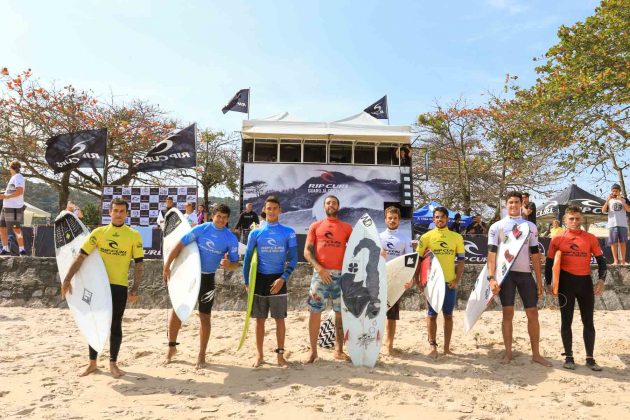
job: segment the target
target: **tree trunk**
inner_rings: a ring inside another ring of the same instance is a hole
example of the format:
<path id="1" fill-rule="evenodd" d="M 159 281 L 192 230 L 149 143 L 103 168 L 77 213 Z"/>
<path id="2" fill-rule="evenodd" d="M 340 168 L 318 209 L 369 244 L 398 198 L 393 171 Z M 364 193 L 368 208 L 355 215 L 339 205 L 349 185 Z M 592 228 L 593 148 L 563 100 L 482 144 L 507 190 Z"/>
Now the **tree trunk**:
<path id="1" fill-rule="evenodd" d="M 63 174 L 59 188 L 58 186 L 59 196 L 58 202 L 59 212 L 60 212 L 66 208 L 69 197 L 69 182 L 71 171 L 68 171 Z"/>

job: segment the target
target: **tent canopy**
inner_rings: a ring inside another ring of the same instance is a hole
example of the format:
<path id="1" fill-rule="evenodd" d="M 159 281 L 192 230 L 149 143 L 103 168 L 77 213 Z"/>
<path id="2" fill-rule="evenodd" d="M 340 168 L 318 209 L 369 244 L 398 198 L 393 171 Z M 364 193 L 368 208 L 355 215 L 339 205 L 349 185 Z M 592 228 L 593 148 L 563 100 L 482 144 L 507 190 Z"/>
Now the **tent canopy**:
<path id="1" fill-rule="evenodd" d="M 553 220 L 561 220 L 567 207 L 574 205 L 580 207 L 585 220 L 585 225 L 607 220 L 607 215 L 603 214 L 601 210 L 606 201 L 582 189 L 574 184 L 572 184 L 552 198 L 537 210 L 536 214 L 537 218 L 537 222 L 550 222 Z"/>
<path id="2" fill-rule="evenodd" d="M 33 217 L 50 217 L 51 213 L 45 211 L 25 202 L 26 208 L 24 212 L 24 226 L 31 226 Z"/>
<path id="3" fill-rule="evenodd" d="M 244 120 L 242 126 L 242 138 L 277 139 L 315 139 L 338 140 L 357 140 L 379 142 L 389 142 L 410 144 L 411 127 L 407 125 L 401 126 L 393 126 L 385 124 L 379 120 L 364 112 L 339 120 L 331 122 L 313 122 L 295 121 L 287 112 L 262 119 Z"/>
<path id="4" fill-rule="evenodd" d="M 430 224 L 433 220 L 433 210 L 437 207 L 443 206 L 440 203 L 432 201 L 413 212 L 413 223 L 418 224 Z M 461 226 L 465 228 L 469 226 L 472 222 L 472 217 L 460 213 L 461 217 Z M 449 218 L 448 225 L 450 226 L 454 221 L 455 214 L 459 213 L 447 208 Z"/>

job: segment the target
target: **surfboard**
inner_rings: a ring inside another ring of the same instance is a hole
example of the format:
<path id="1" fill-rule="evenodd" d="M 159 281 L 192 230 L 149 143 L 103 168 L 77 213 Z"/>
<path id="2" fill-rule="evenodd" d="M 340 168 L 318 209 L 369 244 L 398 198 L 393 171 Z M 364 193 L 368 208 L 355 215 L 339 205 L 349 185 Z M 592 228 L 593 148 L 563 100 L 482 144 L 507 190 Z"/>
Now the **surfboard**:
<path id="1" fill-rule="evenodd" d="M 444 302 L 446 291 L 446 285 L 443 270 L 437 258 L 430 249 L 427 249 L 422 259 L 420 277 L 421 285 L 424 286 L 424 293 L 428 303 L 429 303 L 436 313 L 440 313 Z"/>
<path id="2" fill-rule="evenodd" d="M 496 282 L 500 285 L 512 266 L 522 249 L 523 245 L 527 243 L 530 232 L 528 223 L 522 223 L 516 226 L 504 237 L 497 250 L 495 277 Z M 464 332 L 468 333 L 483 313 L 494 297 L 490 289 L 489 282 L 487 279 L 487 266 L 486 264 L 477 278 L 473 289 L 467 303 L 464 319 Z"/>
<path id="3" fill-rule="evenodd" d="M 387 309 L 391 308 L 402 296 L 406 290 L 404 286 L 412 279 L 417 269 L 420 259 L 418 253 L 412 253 L 399 256 L 386 263 L 387 281 Z"/>
<path id="4" fill-rule="evenodd" d="M 240 350 L 244 343 L 248 333 L 249 323 L 251 316 L 253 304 L 254 294 L 256 281 L 258 260 L 258 255 L 257 248 L 254 248 L 249 273 L 249 282 L 248 291 L 247 306 L 244 326 L 237 350 Z"/>
<path id="5" fill-rule="evenodd" d="M 94 250 L 85 260 L 71 281 L 72 293 L 66 295 L 66 300 L 79 330 L 90 346 L 98 352 L 102 352 L 110 333 L 112 318 L 112 301 L 111 290 L 106 269 L 98 250 Z M 80 252 L 81 247 L 89 235 L 89 231 L 73 213 L 64 210 L 56 218 L 54 224 L 54 234 L 56 258 L 60 279 L 62 283 L 76 257 Z"/>
<path id="6" fill-rule="evenodd" d="M 378 357 L 384 333 L 385 315 L 387 308 L 387 278 L 385 258 L 381 256 L 381 242 L 376 226 L 368 214 L 364 214 L 356 224 L 349 239 L 344 256 L 341 278 L 341 308 L 344 333 L 343 339 L 354 366 L 362 366 L 373 367 Z"/>
<path id="7" fill-rule="evenodd" d="M 171 265 L 171 272 L 168 287 L 169 296 L 174 310 L 180 320 L 185 323 L 193 311 L 198 299 L 201 279 L 201 264 L 199 251 L 196 241 L 186 245 Z M 173 207 L 165 215 L 163 244 L 164 262 L 166 262 L 168 256 L 183 236 L 192 230 L 187 218 L 178 209 Z"/>
<path id="8" fill-rule="evenodd" d="M 554 296 L 558 296 L 559 289 L 559 285 L 561 266 L 561 257 L 562 253 L 559 249 L 554 256 L 554 260 L 552 270 L 552 293 Z"/>

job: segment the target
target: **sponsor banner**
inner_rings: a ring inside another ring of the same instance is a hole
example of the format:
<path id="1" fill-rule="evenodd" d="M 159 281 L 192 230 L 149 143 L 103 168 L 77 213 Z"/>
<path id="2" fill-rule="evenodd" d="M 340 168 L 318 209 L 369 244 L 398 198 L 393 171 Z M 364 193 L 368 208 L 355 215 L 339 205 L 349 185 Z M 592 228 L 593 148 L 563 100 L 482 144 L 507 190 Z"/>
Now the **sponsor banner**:
<path id="1" fill-rule="evenodd" d="M 134 187 L 116 186 L 104 186 L 102 194 L 101 223 L 104 225 L 109 224 L 111 220 L 109 214 L 111 200 L 115 198 L 121 198 L 125 200 L 129 203 L 129 214 L 125 223 L 134 226 L 155 226 L 159 212 L 165 209 L 165 201 L 167 197 L 172 197 L 174 204 L 180 211 L 185 212 L 185 206 L 186 202 L 190 202 L 195 203 L 195 210 L 197 199 L 197 186 L 173 186 L 169 187 L 149 186 Z"/>
<path id="2" fill-rule="evenodd" d="M 252 203 L 257 214 L 262 210 L 265 198 L 270 195 L 276 195 L 280 199 L 282 210 L 280 222 L 294 228 L 297 234 L 306 234 L 311 223 L 326 217 L 323 204 L 326 196 L 330 194 L 337 196 L 340 201 L 339 219 L 354 225 L 358 219 L 367 212 L 380 230 L 384 229 L 384 203 L 401 203 L 400 167 L 313 164 L 281 164 L 245 163 L 243 171 L 243 203 Z M 402 220 L 401 229 L 409 231 L 411 236 L 411 220 Z"/>
<path id="3" fill-rule="evenodd" d="M 47 148 L 44 157 L 55 173 L 65 172 L 80 167 L 86 167 L 95 170 L 103 168 L 107 142 L 107 129 L 100 129 L 98 130 L 89 130 L 81 131 L 55 136 L 47 140 Z"/>
<path id="4" fill-rule="evenodd" d="M 148 172 L 182 168 L 192 168 L 196 166 L 196 127 L 194 124 L 159 142 L 147 153 L 145 157 L 135 162 L 138 172 Z"/>

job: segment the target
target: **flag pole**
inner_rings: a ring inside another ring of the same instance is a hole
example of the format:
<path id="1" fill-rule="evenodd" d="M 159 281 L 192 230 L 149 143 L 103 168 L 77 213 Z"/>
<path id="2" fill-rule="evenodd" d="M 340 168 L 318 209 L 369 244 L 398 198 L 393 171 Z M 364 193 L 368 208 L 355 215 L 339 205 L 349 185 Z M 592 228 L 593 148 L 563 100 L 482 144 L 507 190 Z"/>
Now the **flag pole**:
<path id="1" fill-rule="evenodd" d="M 390 125 L 390 121 L 389 114 L 388 104 L 387 95 L 385 95 L 386 110 L 388 118 L 387 117 L 388 125 Z"/>
<path id="2" fill-rule="evenodd" d="M 248 121 L 250 118 L 250 110 L 251 92 L 251 86 L 249 86 L 248 89 L 248 102 L 247 107 L 248 113 L 247 111 Z"/>

